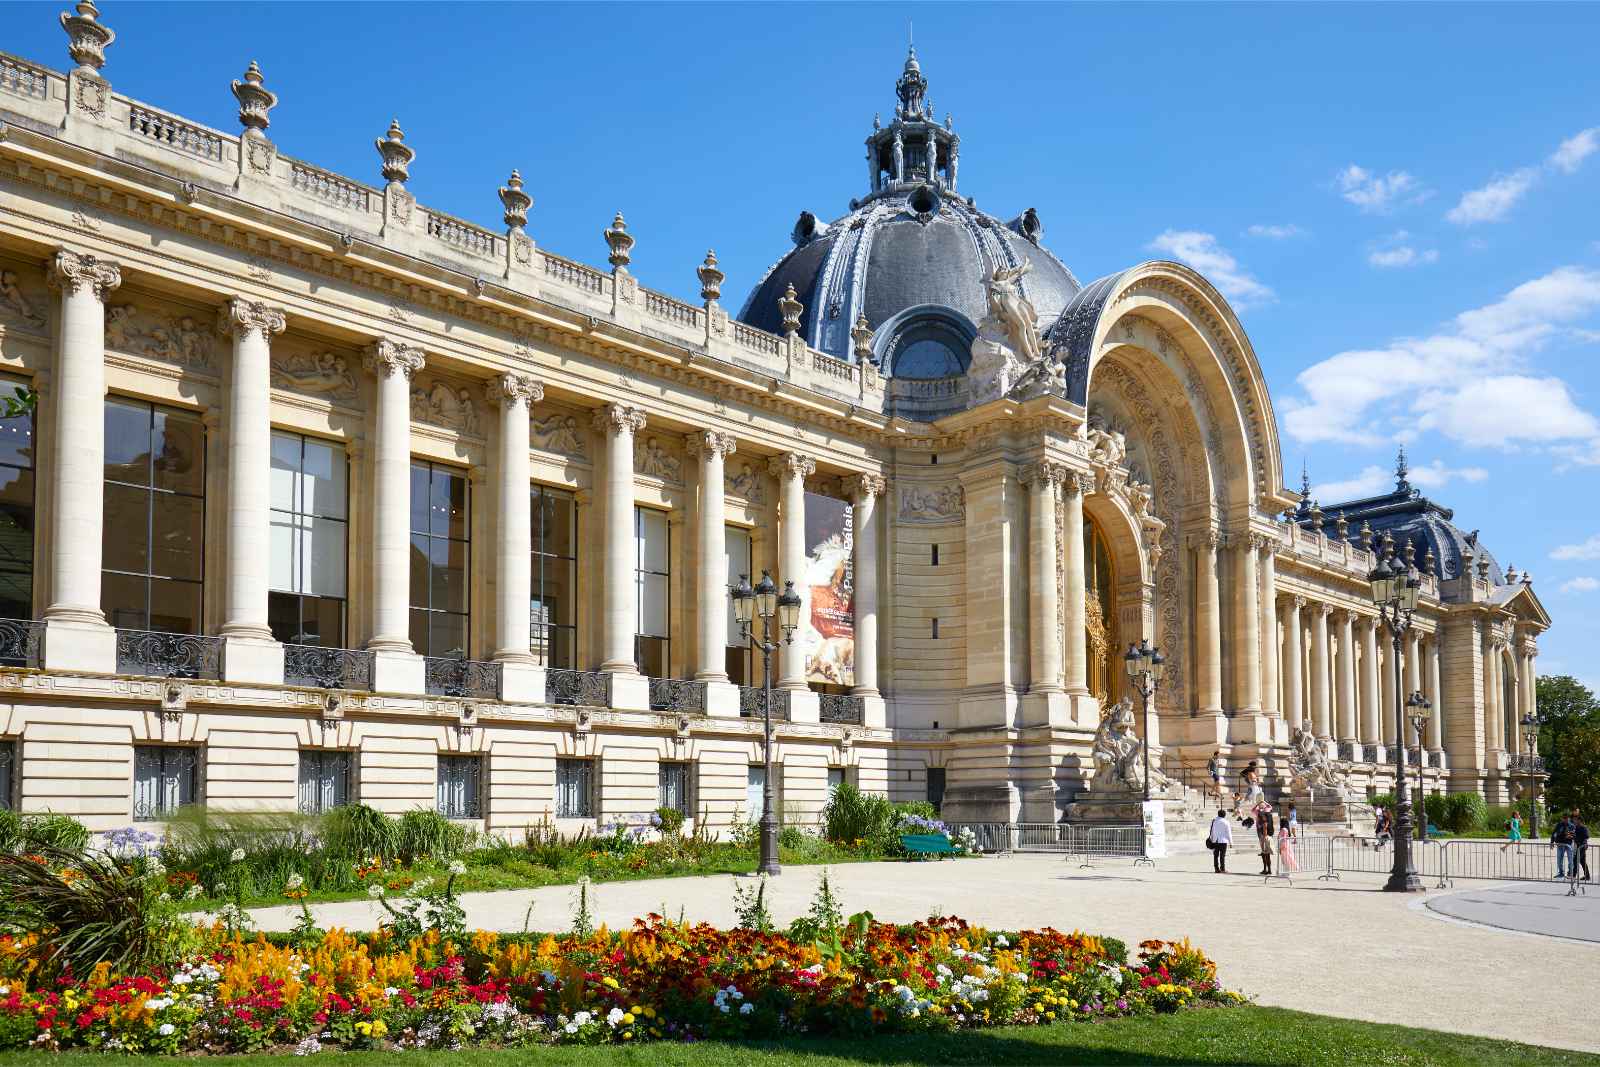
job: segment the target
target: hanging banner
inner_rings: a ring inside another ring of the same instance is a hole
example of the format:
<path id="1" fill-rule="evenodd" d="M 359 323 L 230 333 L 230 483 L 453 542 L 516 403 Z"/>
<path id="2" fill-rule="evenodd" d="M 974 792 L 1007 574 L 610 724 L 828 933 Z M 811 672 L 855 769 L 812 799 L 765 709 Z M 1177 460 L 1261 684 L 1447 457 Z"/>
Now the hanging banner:
<path id="1" fill-rule="evenodd" d="M 803 600 L 800 631 L 797 638 L 803 650 L 807 681 L 813 683 L 853 686 L 854 682 L 853 548 L 853 508 L 846 501 L 807 492 L 805 499 L 806 572 L 797 586 Z"/>

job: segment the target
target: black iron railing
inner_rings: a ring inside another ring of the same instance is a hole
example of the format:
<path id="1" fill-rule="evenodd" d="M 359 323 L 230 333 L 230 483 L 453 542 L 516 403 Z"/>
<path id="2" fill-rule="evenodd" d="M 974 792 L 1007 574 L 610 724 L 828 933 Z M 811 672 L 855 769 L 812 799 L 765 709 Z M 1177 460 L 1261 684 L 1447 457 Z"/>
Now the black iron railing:
<path id="1" fill-rule="evenodd" d="M 42 623 L 28 620 L 0 619 L 0 665 L 35 668 L 41 665 L 44 627 Z"/>
<path id="2" fill-rule="evenodd" d="M 611 703 L 611 674 L 601 672 L 590 672 L 566 669 L 548 669 L 546 673 L 546 699 L 548 703 L 575 706 L 609 707 Z"/>
<path id="3" fill-rule="evenodd" d="M 1353 762 L 1362 762 L 1363 756 L 1363 747 L 1359 742 L 1349 741 L 1339 741 L 1337 758 L 1342 761 Z"/>
<path id="4" fill-rule="evenodd" d="M 222 638 L 118 628 L 117 633 L 117 669 L 119 673 L 149 676 L 219 680 L 223 648 Z"/>
<path id="5" fill-rule="evenodd" d="M 344 690 L 370 690 L 372 686 L 373 654 L 368 651 L 295 644 L 285 644 L 285 684 Z"/>
<path id="6" fill-rule="evenodd" d="M 698 714 L 705 714 L 706 683 L 683 679 L 649 678 L 649 705 L 652 710 Z"/>
<path id="7" fill-rule="evenodd" d="M 429 695 L 462 698 L 496 699 L 500 698 L 502 673 L 501 664 L 450 657 L 425 657 L 425 692 Z"/>
<path id="8" fill-rule="evenodd" d="M 763 716 L 765 710 L 764 697 L 765 691 L 762 687 L 740 686 L 740 716 L 759 718 Z M 786 721 L 790 718 L 790 690 L 775 689 L 771 691 L 772 701 L 772 719 Z"/>
<path id="9" fill-rule="evenodd" d="M 864 698 L 857 696 L 825 693 L 819 695 L 819 720 L 824 723 L 861 725 L 864 720 Z"/>

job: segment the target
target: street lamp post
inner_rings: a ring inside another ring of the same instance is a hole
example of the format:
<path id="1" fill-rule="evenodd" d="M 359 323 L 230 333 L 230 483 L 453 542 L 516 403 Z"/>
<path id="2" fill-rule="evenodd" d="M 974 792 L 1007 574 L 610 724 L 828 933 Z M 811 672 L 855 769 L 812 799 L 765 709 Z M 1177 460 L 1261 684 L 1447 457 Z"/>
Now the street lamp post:
<path id="1" fill-rule="evenodd" d="M 1540 717 L 1531 712 L 1524 715 L 1520 722 L 1524 732 L 1524 751 L 1531 782 L 1530 825 L 1530 836 L 1537 841 L 1539 834 L 1539 759 L 1537 747 L 1541 722 Z"/>
<path id="2" fill-rule="evenodd" d="M 761 579 L 753 590 L 748 581 L 748 575 L 741 575 L 739 585 L 729 592 L 742 636 L 763 654 L 763 716 L 764 738 L 763 812 L 760 821 L 760 860 L 758 869 L 761 874 L 776 875 L 781 873 L 778 851 L 778 829 L 774 803 L 772 748 L 771 687 L 771 655 L 780 646 L 772 639 L 771 626 L 773 618 L 777 616 L 784 644 L 792 644 L 802 599 L 794 591 L 792 581 L 786 580 L 784 592 L 779 594 L 769 572 L 763 571 Z M 759 617 L 762 626 L 759 639 L 752 633 L 752 615 Z"/>
<path id="3" fill-rule="evenodd" d="M 1405 720 L 1406 710 L 1403 690 L 1402 663 L 1404 638 L 1412 623 L 1421 583 L 1420 575 L 1415 568 L 1392 557 L 1392 551 L 1390 557 L 1379 559 L 1377 565 L 1369 575 L 1371 598 L 1392 638 L 1396 706 L 1394 774 L 1397 807 L 1394 832 L 1394 854 L 1392 870 L 1383 889 L 1394 892 L 1421 892 L 1424 887 L 1414 865 L 1411 841 L 1412 811 L 1406 772 Z"/>
<path id="4" fill-rule="evenodd" d="M 1164 676 L 1165 666 L 1164 656 L 1145 639 L 1137 646 L 1131 645 L 1124 657 L 1126 671 L 1132 686 L 1142 698 L 1142 731 L 1143 779 L 1141 821 L 1144 828 L 1141 837 L 1141 854 L 1135 865 L 1146 864 L 1154 866 L 1150 853 L 1150 822 L 1154 817 L 1149 806 L 1151 800 L 1150 737 L 1150 703 L 1158 685 Z"/>
<path id="5" fill-rule="evenodd" d="M 1421 692 L 1414 692 L 1406 701 L 1410 721 L 1417 739 L 1417 775 L 1418 841 L 1426 841 L 1427 820 L 1423 780 L 1423 732 L 1431 713 L 1432 705 Z"/>

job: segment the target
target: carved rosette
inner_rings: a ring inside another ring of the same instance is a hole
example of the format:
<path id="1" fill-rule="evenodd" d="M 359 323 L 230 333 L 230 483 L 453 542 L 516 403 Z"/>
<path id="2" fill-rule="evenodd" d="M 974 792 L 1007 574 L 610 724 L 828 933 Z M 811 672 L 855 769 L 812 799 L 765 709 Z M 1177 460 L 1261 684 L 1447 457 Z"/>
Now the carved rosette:
<path id="1" fill-rule="evenodd" d="M 491 404 L 498 402 L 508 411 L 520 405 L 530 406 L 543 400 L 544 392 L 543 384 L 529 376 L 512 373 L 506 373 L 498 376 L 489 382 L 485 389 L 486 396 Z"/>
<path id="2" fill-rule="evenodd" d="M 218 323 L 219 332 L 226 336 L 233 336 L 242 340 L 253 332 L 259 333 L 262 338 L 268 340 L 273 335 L 282 333 L 287 325 L 284 311 L 269 306 L 262 302 L 235 297 L 221 312 Z"/>
<path id="3" fill-rule="evenodd" d="M 593 426 L 597 431 L 607 435 L 624 434 L 635 434 L 644 427 L 646 420 L 644 412 L 637 408 L 622 404 L 613 403 L 603 406 L 594 413 Z"/>
<path id="4" fill-rule="evenodd" d="M 846 477 L 841 480 L 841 485 L 848 498 L 854 503 L 861 503 L 868 499 L 881 496 L 886 492 L 888 485 L 887 480 L 878 474 L 863 473 Z"/>
<path id="5" fill-rule="evenodd" d="M 409 381 L 425 365 L 422 349 L 384 338 L 365 350 L 363 363 L 366 369 L 379 377 L 386 378 L 399 374 Z"/>
<path id="6" fill-rule="evenodd" d="M 98 259 L 90 254 L 82 254 L 63 249 L 57 252 L 50 264 L 46 280 L 50 287 L 75 295 L 89 288 L 97 300 L 103 300 L 108 292 L 117 288 L 121 283 L 120 266 L 114 262 Z"/>
<path id="7" fill-rule="evenodd" d="M 731 435 L 707 429 L 688 436 L 685 450 L 691 455 L 713 454 L 725 457 L 737 452 L 737 440 Z"/>
<path id="8" fill-rule="evenodd" d="M 815 461 L 809 457 L 795 453 L 786 453 L 769 460 L 769 472 L 780 480 L 797 478 L 804 479 L 814 474 L 816 469 Z"/>

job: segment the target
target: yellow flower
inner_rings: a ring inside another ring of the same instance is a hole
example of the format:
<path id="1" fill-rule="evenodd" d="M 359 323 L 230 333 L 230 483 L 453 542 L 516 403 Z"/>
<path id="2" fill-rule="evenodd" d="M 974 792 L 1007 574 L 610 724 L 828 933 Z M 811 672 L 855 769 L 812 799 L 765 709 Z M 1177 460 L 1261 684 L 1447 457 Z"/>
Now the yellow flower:
<path id="1" fill-rule="evenodd" d="M 371 1036 L 373 1027 L 371 1023 L 363 1021 L 355 1024 L 355 1030 L 360 1034 L 364 1036 Z"/>
<path id="2" fill-rule="evenodd" d="M 657 1016 L 656 1010 L 651 1006 L 644 1006 L 643 1013 L 647 1019 L 655 1019 Z"/>
<path id="3" fill-rule="evenodd" d="M 645 1009 L 639 1006 L 633 1006 L 628 1010 L 632 1013 L 636 1015 L 643 1014 Z"/>
<path id="4" fill-rule="evenodd" d="M 386 1034 L 388 1029 L 386 1023 L 380 1019 L 373 1022 L 371 1026 L 371 1033 L 373 1037 L 381 1038 Z"/>
<path id="5" fill-rule="evenodd" d="M 631 1024 L 635 1022 L 635 1015 L 631 1012 L 626 1012 L 622 1017 L 622 1022 L 625 1024 Z"/>
<path id="6" fill-rule="evenodd" d="M 1056 1017 L 1056 1013 L 1053 1011 L 1049 1011 L 1045 1013 L 1045 1017 L 1050 1020 L 1054 1020 Z"/>
<path id="7" fill-rule="evenodd" d="M 1042 1013 L 1044 1010 L 1043 1004 L 1037 1002 L 1033 1005 L 1033 1009 L 1035 1013 Z"/>
<path id="8" fill-rule="evenodd" d="M 624 1041 L 631 1040 L 633 1035 L 631 1031 L 626 1031 L 622 1033 L 622 1038 Z"/>
<path id="9" fill-rule="evenodd" d="M 614 990 L 619 988 L 619 984 L 616 979 L 610 976 L 606 976 L 602 980 L 603 985 Z"/>

